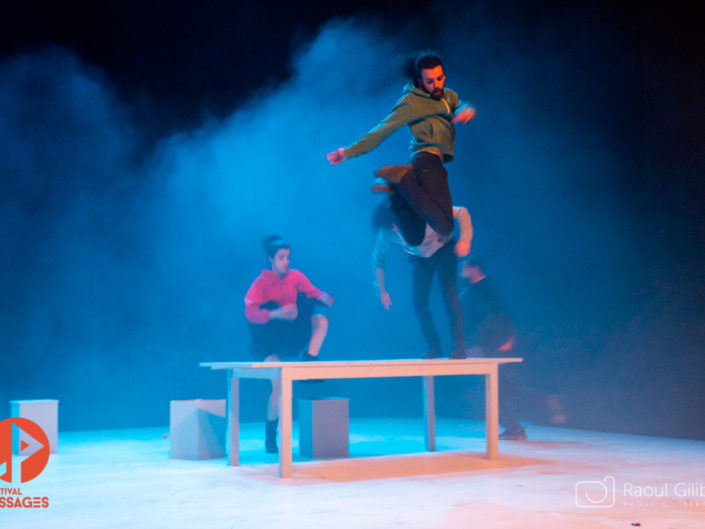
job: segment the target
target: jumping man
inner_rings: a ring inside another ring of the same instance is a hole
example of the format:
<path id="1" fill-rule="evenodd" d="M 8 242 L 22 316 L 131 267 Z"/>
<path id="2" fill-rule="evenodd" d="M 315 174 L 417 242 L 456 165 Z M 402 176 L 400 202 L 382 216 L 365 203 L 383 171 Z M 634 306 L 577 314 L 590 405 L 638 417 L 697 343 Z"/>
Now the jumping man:
<path id="1" fill-rule="evenodd" d="M 452 201 L 447 179 L 447 172 L 443 164 L 453 159 L 455 139 L 455 123 L 468 123 L 476 116 L 475 108 L 461 101 L 455 92 L 445 87 L 445 75 L 441 60 L 435 53 L 423 52 L 407 61 L 403 70 L 410 80 L 404 89 L 404 93 L 387 117 L 357 142 L 346 148 L 340 148 L 328 154 L 327 159 L 332 164 L 337 164 L 347 159 L 367 153 L 377 147 L 392 133 L 404 125 L 408 125 L 412 134 L 410 164 L 387 166 L 378 169 L 375 174 L 384 179 L 402 195 L 406 202 L 441 236 L 449 236 L 453 230 L 454 222 Z"/>

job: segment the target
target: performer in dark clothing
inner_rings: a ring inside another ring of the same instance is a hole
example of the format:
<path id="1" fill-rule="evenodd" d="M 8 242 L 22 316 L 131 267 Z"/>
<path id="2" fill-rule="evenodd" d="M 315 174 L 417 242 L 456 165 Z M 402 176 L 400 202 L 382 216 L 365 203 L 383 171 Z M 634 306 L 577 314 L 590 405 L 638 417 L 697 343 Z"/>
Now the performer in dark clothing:
<path id="1" fill-rule="evenodd" d="M 462 308 L 468 346 L 466 352 L 468 357 L 477 356 L 506 357 L 515 356 L 514 349 L 516 334 L 516 326 L 505 310 L 494 282 L 485 273 L 479 260 L 469 259 L 460 264 L 461 288 L 459 296 Z M 523 440 L 527 438 L 525 431 L 516 418 L 518 405 L 523 402 L 547 408 L 552 424 L 563 424 L 566 419 L 561 397 L 557 395 L 546 396 L 542 393 L 529 390 L 521 380 L 518 369 L 522 369 L 522 365 L 506 365 L 499 370 L 500 382 L 500 424 L 505 428 L 498 438 L 505 440 Z"/>
<path id="2" fill-rule="evenodd" d="M 452 236 L 441 236 L 424 222 L 423 238 L 412 246 L 408 239 L 410 230 L 403 228 L 404 215 L 393 215 L 386 204 L 382 203 L 376 209 L 373 216 L 373 227 L 378 233 L 373 259 L 375 283 L 382 304 L 387 311 L 393 303 L 386 287 L 385 259 L 392 244 L 401 245 L 409 255 L 409 260 L 412 267 L 412 288 L 414 308 L 427 346 L 426 359 L 438 358 L 442 356 L 439 337 L 434 324 L 429 304 L 429 300 L 433 277 L 437 275 L 441 292 L 449 319 L 453 341 L 453 351 L 449 357 L 456 359 L 465 358 L 465 337 L 461 309 L 457 294 L 457 258 L 466 256 L 469 252 L 472 238 L 472 225 L 470 215 L 465 207 L 453 207 L 454 218 L 458 221 L 460 232 L 458 241 L 454 241 Z M 411 217 L 419 217 L 416 213 L 412 212 Z"/>
<path id="3" fill-rule="evenodd" d="M 454 226 L 451 196 L 447 179 L 447 173 L 443 164 L 453 159 L 455 140 L 455 123 L 467 123 L 475 117 L 476 111 L 474 107 L 460 100 L 458 94 L 445 87 L 445 76 L 441 59 L 435 54 L 427 51 L 409 57 L 403 70 L 410 82 L 404 87 L 404 93 L 387 117 L 357 142 L 345 148 L 340 148 L 327 154 L 328 161 L 332 164 L 338 164 L 349 158 L 362 155 L 374 149 L 396 130 L 405 125 L 409 126 L 412 136 L 411 146 L 411 164 L 388 166 L 379 169 L 375 174 L 395 186 L 404 198 L 434 231 L 443 236 L 451 235 Z"/>

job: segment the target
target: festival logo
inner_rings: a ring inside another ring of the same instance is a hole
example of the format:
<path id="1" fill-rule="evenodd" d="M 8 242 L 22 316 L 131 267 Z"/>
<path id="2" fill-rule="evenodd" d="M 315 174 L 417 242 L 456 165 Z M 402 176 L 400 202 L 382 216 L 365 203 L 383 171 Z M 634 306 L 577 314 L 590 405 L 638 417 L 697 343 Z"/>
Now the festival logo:
<path id="1" fill-rule="evenodd" d="M 16 474 L 19 474 L 21 484 L 25 483 L 37 477 L 44 469 L 49 461 L 50 449 L 48 438 L 40 426 L 28 419 L 15 417 L 0 421 L 0 480 L 11 483 L 17 480 Z M 16 442 L 15 446 L 19 448 L 18 456 L 26 456 L 18 469 L 13 468 L 13 440 Z"/>

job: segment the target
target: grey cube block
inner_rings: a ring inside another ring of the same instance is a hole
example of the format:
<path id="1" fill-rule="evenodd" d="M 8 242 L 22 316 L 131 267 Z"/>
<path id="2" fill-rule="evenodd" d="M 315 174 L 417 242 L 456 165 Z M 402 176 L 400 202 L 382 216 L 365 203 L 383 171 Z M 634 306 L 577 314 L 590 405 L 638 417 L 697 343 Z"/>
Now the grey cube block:
<path id="1" fill-rule="evenodd" d="M 323 399 L 299 399 L 299 436 L 300 454 L 305 457 L 316 458 L 341 458 L 349 456 L 349 398 L 325 398 Z"/>
<path id="2" fill-rule="evenodd" d="M 226 422 L 225 399 L 216 400 L 194 399 L 196 400 L 176 401 L 170 401 L 170 426 L 169 430 L 170 446 L 170 458 L 200 460 L 224 457 L 225 453 L 225 436 Z"/>
<path id="3" fill-rule="evenodd" d="M 34 400 L 18 400 L 10 401 L 11 413 L 11 417 L 18 417 L 28 419 L 34 422 L 43 430 L 47 437 L 49 443 L 50 453 L 56 453 L 58 449 L 58 400 L 44 399 L 38 399 Z M 24 456 L 29 456 L 42 446 L 36 445 L 34 450 L 25 450 L 21 452 L 21 442 L 28 441 L 26 432 L 20 430 L 20 435 L 15 439 L 13 439 L 13 454 L 20 454 Z"/>

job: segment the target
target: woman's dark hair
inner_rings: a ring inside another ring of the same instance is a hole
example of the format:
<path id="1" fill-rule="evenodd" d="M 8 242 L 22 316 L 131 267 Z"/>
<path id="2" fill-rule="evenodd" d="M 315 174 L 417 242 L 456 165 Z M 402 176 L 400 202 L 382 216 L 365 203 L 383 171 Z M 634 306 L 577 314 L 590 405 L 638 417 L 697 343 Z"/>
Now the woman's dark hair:
<path id="1" fill-rule="evenodd" d="M 435 52 L 431 50 L 423 50 L 407 55 L 404 59 L 402 65 L 402 72 L 404 76 L 418 86 L 418 81 L 421 77 L 421 70 L 434 68 L 438 66 L 443 66 L 440 56 Z"/>
<path id="2" fill-rule="evenodd" d="M 291 246 L 281 237 L 277 235 L 270 235 L 263 240 L 263 244 L 266 254 L 268 258 L 273 258 L 280 249 L 291 249 Z"/>

